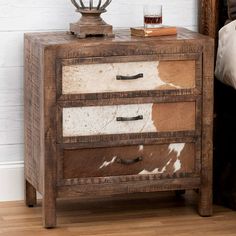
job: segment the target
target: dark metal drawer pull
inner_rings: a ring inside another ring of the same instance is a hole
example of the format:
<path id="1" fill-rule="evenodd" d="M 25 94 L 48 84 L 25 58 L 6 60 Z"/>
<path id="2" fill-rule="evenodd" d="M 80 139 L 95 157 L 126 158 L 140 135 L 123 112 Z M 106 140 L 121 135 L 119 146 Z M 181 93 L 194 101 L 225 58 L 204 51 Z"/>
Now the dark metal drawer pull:
<path id="1" fill-rule="evenodd" d="M 116 120 L 119 121 L 132 121 L 143 120 L 143 116 L 141 115 L 134 117 L 117 117 Z"/>
<path id="2" fill-rule="evenodd" d="M 143 157 L 137 157 L 137 158 L 130 160 L 129 159 L 127 160 L 119 158 L 116 160 L 116 162 L 121 164 L 128 165 L 136 163 L 143 160 Z"/>
<path id="3" fill-rule="evenodd" d="M 139 73 L 139 74 L 132 76 L 127 76 L 117 75 L 116 78 L 118 80 L 134 80 L 139 78 L 143 78 L 144 77 L 143 73 Z"/>

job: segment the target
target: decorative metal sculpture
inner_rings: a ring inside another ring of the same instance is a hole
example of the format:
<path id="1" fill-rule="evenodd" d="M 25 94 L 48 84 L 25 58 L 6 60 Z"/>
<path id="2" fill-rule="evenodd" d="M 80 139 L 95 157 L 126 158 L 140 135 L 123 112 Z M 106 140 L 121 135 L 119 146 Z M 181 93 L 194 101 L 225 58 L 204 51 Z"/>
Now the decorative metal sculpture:
<path id="1" fill-rule="evenodd" d="M 70 31 L 78 37 L 80 38 L 84 38 L 87 36 L 104 36 L 113 37 L 114 35 L 112 31 L 112 26 L 107 24 L 101 17 L 100 15 L 105 12 L 106 12 L 106 7 L 110 4 L 112 0 L 79 0 L 71 0 L 72 4 L 76 7 L 76 11 L 82 14 L 81 18 L 80 19 L 77 23 L 71 23 L 70 26 Z"/>

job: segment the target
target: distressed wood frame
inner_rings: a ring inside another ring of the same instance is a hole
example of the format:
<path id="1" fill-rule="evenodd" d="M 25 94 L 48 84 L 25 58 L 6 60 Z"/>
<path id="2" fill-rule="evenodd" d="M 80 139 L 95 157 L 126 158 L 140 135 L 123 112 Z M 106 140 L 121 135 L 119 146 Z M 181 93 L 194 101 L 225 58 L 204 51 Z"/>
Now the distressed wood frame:
<path id="1" fill-rule="evenodd" d="M 199 0 L 199 32 L 205 35 L 207 35 L 211 37 L 215 40 L 215 45 L 217 45 L 218 36 L 219 24 L 219 9 L 220 5 L 219 0 Z"/>
<path id="2" fill-rule="evenodd" d="M 202 83 L 201 79 L 202 69 L 201 63 L 202 61 L 202 55 L 198 48 L 196 48 L 196 52 L 187 54 L 180 54 L 170 55 L 166 54 L 146 55 L 142 55 L 132 56 L 132 62 L 151 61 L 164 61 L 187 60 L 194 60 L 196 69 L 195 82 L 195 88 L 185 89 L 158 90 L 144 91 L 120 92 L 110 93 L 102 92 L 104 93 L 83 94 L 71 94 L 73 95 L 62 94 L 62 68 L 63 66 L 90 64 L 109 63 L 124 62 L 131 62 L 130 56 L 118 56 L 91 58 L 81 58 L 65 59 L 57 60 L 57 97 L 59 101 L 77 100 L 96 99 L 107 99 L 120 98 L 122 95 L 122 98 L 132 98 L 133 96 L 140 97 L 148 97 L 152 92 L 152 96 L 156 96 L 160 94 L 165 95 L 175 95 L 183 92 L 186 94 L 199 94 L 201 89 Z"/>
<path id="3" fill-rule="evenodd" d="M 200 189 L 199 212 L 201 216 L 210 216 L 212 212 L 212 133 L 213 109 L 213 43 L 211 39 L 183 29 L 178 29 L 181 37 L 169 38 L 170 42 L 160 39 L 131 39 L 124 30 L 123 41 L 114 42 L 113 40 L 104 42 L 91 41 L 83 42 L 82 46 L 70 36 L 63 33 L 52 33 L 25 35 L 25 154 L 26 201 L 27 205 L 36 205 L 35 190 L 39 191 L 43 198 L 43 222 L 45 227 L 50 228 L 56 226 L 56 198 L 61 197 L 71 197 L 92 194 L 102 195 L 118 193 L 145 192 L 171 190 Z M 58 77 L 60 70 L 58 66 L 61 60 L 74 58 L 109 57 L 114 55 L 118 57 L 129 56 L 131 60 L 139 55 L 152 57 L 156 55 L 166 55 L 175 57 L 175 54 L 186 55 L 200 54 L 198 60 L 202 60 L 202 87 L 201 91 L 188 90 L 158 92 L 148 91 L 144 93 L 116 93 L 112 95 L 97 94 L 80 97 L 71 96 L 61 100 L 61 91 L 58 91 Z M 62 148 L 76 149 L 86 147 L 93 148 L 101 146 L 166 143 L 173 142 L 177 143 L 183 141 L 196 142 L 196 161 L 198 165 L 195 169 L 200 170 L 200 174 L 195 176 L 185 176 L 179 179 L 172 176 L 165 179 L 160 179 L 152 175 L 144 176 L 142 180 L 136 177 L 114 177 L 114 182 L 109 182 L 108 178 L 103 179 L 104 183 L 99 183 L 98 178 L 88 178 L 81 188 L 77 179 L 61 181 L 60 167 Z M 181 132 L 177 134 L 170 132 L 160 135 L 150 133 L 142 135 L 138 134 L 118 135 L 113 135 L 101 137 L 87 137 L 87 139 L 76 137 L 62 138 L 59 134 L 61 127 L 61 108 L 71 106 L 96 105 L 138 102 L 149 102 L 154 100 L 160 102 L 197 101 L 196 113 L 198 117 L 196 123 L 197 132 Z"/>

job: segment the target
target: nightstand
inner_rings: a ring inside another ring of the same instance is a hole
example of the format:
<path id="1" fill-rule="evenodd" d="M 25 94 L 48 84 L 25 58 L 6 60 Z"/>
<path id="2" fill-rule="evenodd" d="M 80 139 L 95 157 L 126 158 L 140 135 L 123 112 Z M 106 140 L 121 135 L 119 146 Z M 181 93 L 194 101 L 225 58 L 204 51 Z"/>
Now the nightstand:
<path id="1" fill-rule="evenodd" d="M 184 29 L 178 29 L 178 36 L 152 37 L 148 38 L 132 37 L 129 30 L 117 31 L 115 39 L 99 38 L 78 39 L 66 33 L 34 33 L 25 35 L 25 156 L 26 205 L 36 205 L 36 190 L 43 195 L 43 219 L 45 227 L 54 227 L 56 223 L 56 199 L 94 195 L 108 195 L 139 192 L 168 191 L 194 189 L 199 189 L 199 213 L 203 216 L 210 216 L 212 212 L 212 128 L 213 94 L 213 39 Z"/>

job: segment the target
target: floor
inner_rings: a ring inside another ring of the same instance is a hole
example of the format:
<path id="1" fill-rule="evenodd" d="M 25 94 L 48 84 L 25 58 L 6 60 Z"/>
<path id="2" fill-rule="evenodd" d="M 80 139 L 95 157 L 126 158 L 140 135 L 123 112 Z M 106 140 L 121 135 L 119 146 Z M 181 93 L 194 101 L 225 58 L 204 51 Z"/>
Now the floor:
<path id="1" fill-rule="evenodd" d="M 214 206 L 214 217 L 199 217 L 196 211 L 197 203 L 197 194 L 192 191 L 188 191 L 185 195 L 176 197 L 173 192 L 169 193 L 157 193 L 132 195 L 109 198 L 70 200 L 60 200 L 58 203 L 58 227 L 54 229 L 44 229 L 41 225 L 41 202 L 37 207 L 31 208 L 25 207 L 23 202 L 12 202 L 0 203 L 0 236 L 81 236 L 83 235 L 90 236 L 94 235 L 99 236 L 134 236 L 173 235 L 177 236 L 196 235 L 202 236 L 211 235 L 219 235 L 223 236 L 228 235 L 236 235 L 236 212 L 220 206 Z"/>

